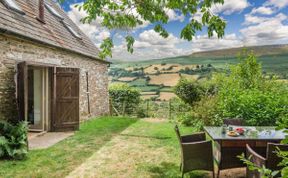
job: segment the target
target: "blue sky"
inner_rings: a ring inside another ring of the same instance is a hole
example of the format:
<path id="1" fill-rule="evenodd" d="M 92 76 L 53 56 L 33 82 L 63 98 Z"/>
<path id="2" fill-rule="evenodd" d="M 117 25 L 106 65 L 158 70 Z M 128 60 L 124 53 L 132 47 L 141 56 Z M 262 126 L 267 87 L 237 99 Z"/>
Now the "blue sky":
<path id="1" fill-rule="evenodd" d="M 134 54 L 129 54 L 126 50 L 123 37 L 126 33 L 119 31 L 110 31 L 100 26 L 100 19 L 90 24 L 82 24 L 78 21 L 85 16 L 85 12 L 80 12 L 74 8 L 74 4 L 83 2 L 83 0 L 67 0 L 61 6 L 68 14 L 71 19 L 79 26 L 81 30 L 89 36 L 94 43 L 98 46 L 105 37 L 112 37 L 115 43 L 115 48 L 113 51 L 113 58 L 125 60 L 138 60 L 160 58 L 185 55 L 190 54 L 194 52 L 244 46 L 279 44 L 288 44 L 288 0 L 225 0 L 224 6 L 219 4 L 212 7 L 212 12 L 219 15 L 227 21 L 227 27 L 225 31 L 225 37 L 221 39 L 207 37 L 206 30 L 197 33 L 197 37 L 190 42 L 180 39 L 179 35 L 181 30 L 191 17 L 185 17 L 176 12 L 171 10 L 167 10 L 167 14 L 171 19 L 169 23 L 165 26 L 170 34 L 168 39 L 164 39 L 152 30 L 153 24 L 146 23 L 129 32 L 135 37 L 136 41 L 134 45 Z M 201 12 L 192 17 L 197 20 L 201 18 Z"/>

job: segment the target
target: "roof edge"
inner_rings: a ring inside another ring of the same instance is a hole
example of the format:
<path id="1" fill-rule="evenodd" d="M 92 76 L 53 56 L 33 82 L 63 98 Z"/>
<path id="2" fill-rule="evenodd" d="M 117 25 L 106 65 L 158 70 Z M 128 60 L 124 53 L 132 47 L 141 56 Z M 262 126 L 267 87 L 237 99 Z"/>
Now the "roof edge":
<path id="1" fill-rule="evenodd" d="M 14 32 L 10 30 L 5 29 L 0 27 L 0 34 L 14 35 L 18 37 L 22 38 L 26 40 L 30 40 L 30 41 L 39 43 L 44 45 L 48 45 L 52 47 L 58 48 L 59 49 L 63 49 L 77 54 L 82 55 L 86 57 L 88 57 L 98 61 L 99 62 L 107 64 L 111 64 L 111 62 L 104 60 L 100 59 L 100 58 L 83 53 L 69 49 L 64 47 L 60 47 L 56 45 L 50 43 L 44 42 L 40 40 L 30 37 L 20 34 L 16 32 Z"/>

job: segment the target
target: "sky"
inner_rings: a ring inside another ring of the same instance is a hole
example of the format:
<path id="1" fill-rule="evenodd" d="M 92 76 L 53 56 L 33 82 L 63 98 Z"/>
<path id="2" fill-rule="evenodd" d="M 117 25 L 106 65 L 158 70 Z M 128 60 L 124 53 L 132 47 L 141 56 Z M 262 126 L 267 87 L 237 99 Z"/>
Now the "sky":
<path id="1" fill-rule="evenodd" d="M 79 20 L 87 15 L 84 11 L 79 11 L 74 6 L 84 1 L 82 0 L 67 0 L 61 5 L 68 15 L 91 40 L 92 40 L 98 48 L 104 38 L 112 37 L 114 44 L 113 55 L 112 59 L 121 60 L 140 60 L 155 59 L 179 56 L 188 55 L 194 52 L 221 49 L 246 46 L 253 46 L 279 44 L 288 44 L 288 0 L 223 0 L 226 2 L 223 5 L 219 4 L 212 6 L 211 11 L 227 21 L 227 26 L 225 30 L 225 36 L 221 39 L 214 37 L 208 39 L 206 30 L 197 33 L 196 37 L 190 42 L 180 39 L 180 33 L 185 24 L 192 18 L 197 19 L 201 19 L 201 13 L 197 12 L 193 17 L 189 16 L 185 17 L 176 11 L 170 10 L 165 10 L 171 21 L 165 26 L 170 35 L 166 40 L 153 31 L 154 26 L 148 22 L 131 30 L 130 34 L 134 36 L 135 40 L 133 54 L 128 53 L 126 47 L 124 38 L 125 32 L 112 30 L 112 32 L 102 27 L 99 19 L 89 24 L 82 24 Z"/>

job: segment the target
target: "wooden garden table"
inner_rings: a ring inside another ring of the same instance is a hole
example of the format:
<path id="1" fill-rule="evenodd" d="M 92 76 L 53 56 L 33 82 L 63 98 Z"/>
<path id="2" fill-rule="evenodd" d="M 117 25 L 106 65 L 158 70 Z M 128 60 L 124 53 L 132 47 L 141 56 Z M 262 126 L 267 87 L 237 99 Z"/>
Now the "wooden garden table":
<path id="1" fill-rule="evenodd" d="M 246 144 L 248 144 L 257 152 L 265 157 L 267 144 L 269 142 L 278 143 L 285 138 L 285 134 L 281 131 L 276 131 L 274 127 L 252 127 L 242 126 L 242 128 L 249 129 L 256 129 L 258 133 L 250 134 L 246 133 L 237 137 L 232 137 L 222 133 L 222 127 L 208 127 L 204 127 L 205 132 L 209 135 L 214 142 L 214 157 L 218 165 L 219 170 L 233 168 L 242 167 L 246 166 L 236 157 L 241 154 L 246 152 Z"/>

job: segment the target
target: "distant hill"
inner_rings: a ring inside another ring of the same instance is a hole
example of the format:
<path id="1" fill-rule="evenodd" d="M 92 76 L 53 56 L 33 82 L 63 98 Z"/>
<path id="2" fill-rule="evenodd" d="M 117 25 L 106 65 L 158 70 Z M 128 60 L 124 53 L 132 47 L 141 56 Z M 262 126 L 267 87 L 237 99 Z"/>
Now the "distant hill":
<path id="1" fill-rule="evenodd" d="M 288 44 L 285 44 L 281 45 L 274 45 L 256 46 L 252 46 L 236 48 L 231 48 L 218 50 L 206 51 L 200 52 L 196 52 L 188 56 L 191 57 L 233 57 L 237 56 L 243 49 L 247 49 L 249 51 L 253 51 L 256 56 L 276 55 L 283 54 L 288 54 Z"/>

